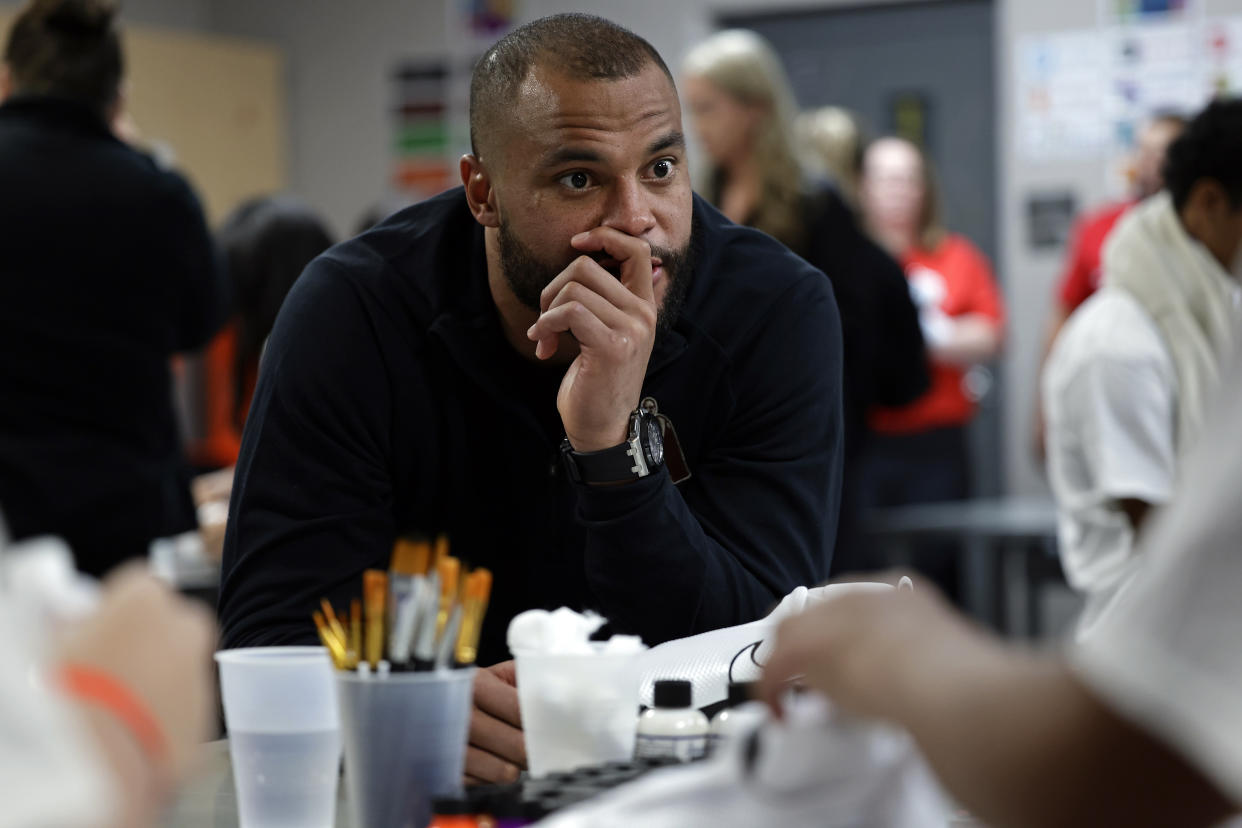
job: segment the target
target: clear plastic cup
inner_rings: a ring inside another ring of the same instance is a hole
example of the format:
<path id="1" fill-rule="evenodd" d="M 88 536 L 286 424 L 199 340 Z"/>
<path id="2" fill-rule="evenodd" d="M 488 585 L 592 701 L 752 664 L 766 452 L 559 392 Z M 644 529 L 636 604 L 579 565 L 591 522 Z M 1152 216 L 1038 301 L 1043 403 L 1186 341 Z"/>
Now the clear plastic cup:
<path id="1" fill-rule="evenodd" d="M 334 822 L 341 755 L 341 735 L 331 660 L 324 647 L 268 647 L 227 650 L 216 653 L 241 828 L 331 828 Z"/>
<path id="2" fill-rule="evenodd" d="M 337 689 L 344 740 L 346 786 L 352 825 L 362 828 L 422 828 L 430 822 L 432 798 L 461 794 L 472 702 L 474 668 L 402 673 L 382 676 L 337 672 Z"/>
<path id="3" fill-rule="evenodd" d="M 515 650 L 517 683 L 529 772 L 535 776 L 613 761 L 628 761 L 633 758 L 639 703 L 639 653 L 558 655 Z"/>

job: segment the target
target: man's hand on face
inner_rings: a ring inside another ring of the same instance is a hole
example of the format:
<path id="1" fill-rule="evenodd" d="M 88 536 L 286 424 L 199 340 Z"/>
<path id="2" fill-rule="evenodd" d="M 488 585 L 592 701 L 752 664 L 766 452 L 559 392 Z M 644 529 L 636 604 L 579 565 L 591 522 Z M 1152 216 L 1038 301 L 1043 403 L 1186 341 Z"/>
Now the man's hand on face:
<path id="1" fill-rule="evenodd" d="M 471 717 L 465 772 L 467 784 L 515 782 L 521 769 L 526 768 L 526 757 L 516 685 L 515 663 L 511 660 L 477 671 L 474 685 L 474 709 Z"/>
<path id="2" fill-rule="evenodd" d="M 558 395 L 558 407 L 570 444 L 579 452 L 596 451 L 621 444 L 627 438 L 629 415 L 637 405 L 655 337 L 658 311 L 654 297 L 650 244 L 611 227 L 599 227 L 572 237 L 571 245 L 585 254 L 598 253 L 619 264 L 620 280 L 587 254 L 576 259 L 541 292 L 541 316 L 526 334 L 537 343 L 536 356 L 546 360 L 556 353 L 560 334 L 570 332 L 580 345 L 580 352 L 567 371 Z"/>

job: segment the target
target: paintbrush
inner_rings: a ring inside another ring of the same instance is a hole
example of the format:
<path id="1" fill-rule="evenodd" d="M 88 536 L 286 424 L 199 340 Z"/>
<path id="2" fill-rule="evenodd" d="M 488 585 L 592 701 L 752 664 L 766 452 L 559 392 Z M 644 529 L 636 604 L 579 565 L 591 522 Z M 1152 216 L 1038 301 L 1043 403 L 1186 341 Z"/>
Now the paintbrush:
<path id="1" fill-rule="evenodd" d="M 476 661 L 479 641 L 483 622 L 489 600 L 493 577 L 489 570 L 480 567 L 469 574 L 466 583 L 461 630 L 457 640 L 454 658 L 455 665 L 461 667 L 471 665 Z"/>
<path id="2" fill-rule="evenodd" d="M 349 630 L 350 636 L 347 655 L 347 669 L 355 669 L 362 655 L 363 628 L 361 602 L 356 597 L 350 601 L 350 626 Z"/>
<path id="3" fill-rule="evenodd" d="M 312 616 L 321 641 L 328 651 L 335 666 L 339 669 L 346 669 L 346 652 L 343 644 L 331 629 L 328 623 L 319 611 L 315 611 Z"/>
<path id="4" fill-rule="evenodd" d="M 388 576 L 383 570 L 369 570 L 364 571 L 363 582 L 365 621 L 365 650 L 366 660 L 372 670 L 377 669 L 384 654 L 384 632 L 385 606 L 388 583 Z"/>
<path id="5" fill-rule="evenodd" d="M 389 583 L 390 587 L 388 656 L 393 665 L 408 663 L 417 627 L 421 595 L 425 587 L 425 576 L 431 554 L 431 545 L 426 541 L 400 539 L 395 543 Z"/>
<path id="6" fill-rule="evenodd" d="M 461 561 L 453 556 L 446 556 L 439 559 L 438 570 L 440 582 L 440 592 L 436 623 L 436 642 L 442 640 L 451 610 L 458 595 L 459 580 L 461 576 Z"/>
<path id="7" fill-rule="evenodd" d="M 341 642 L 343 646 L 347 644 L 349 639 L 331 604 L 326 599 L 321 599 L 321 607 L 328 626 Z"/>
<path id="8" fill-rule="evenodd" d="M 433 668 L 436 655 L 437 632 L 439 608 L 442 589 L 440 573 L 444 559 L 442 557 L 428 573 L 420 595 L 411 661 L 415 670 L 429 670 Z"/>
<path id="9" fill-rule="evenodd" d="M 442 669 L 452 664 L 456 645 L 463 621 L 466 589 L 469 582 L 469 576 L 458 577 L 458 588 L 451 598 L 451 606 L 445 626 L 438 638 L 436 650 L 435 669 Z"/>

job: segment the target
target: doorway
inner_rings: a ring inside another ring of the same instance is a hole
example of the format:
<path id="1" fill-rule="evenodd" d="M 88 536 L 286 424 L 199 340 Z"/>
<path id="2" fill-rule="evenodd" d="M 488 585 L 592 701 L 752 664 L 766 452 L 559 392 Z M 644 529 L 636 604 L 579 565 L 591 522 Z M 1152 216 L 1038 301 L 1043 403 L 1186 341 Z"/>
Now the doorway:
<path id="1" fill-rule="evenodd" d="M 858 112 L 871 135 L 903 134 L 921 142 L 937 170 L 947 226 L 972 240 L 994 264 L 998 263 L 994 4 L 989 0 L 930 0 L 807 11 L 720 16 L 721 28 L 748 28 L 768 39 L 780 55 L 802 109 L 836 104 Z M 991 382 L 970 432 L 974 495 L 994 496 L 1002 491 L 1001 380 L 998 364 L 989 367 Z M 1003 274 L 996 272 L 1003 289 Z"/>

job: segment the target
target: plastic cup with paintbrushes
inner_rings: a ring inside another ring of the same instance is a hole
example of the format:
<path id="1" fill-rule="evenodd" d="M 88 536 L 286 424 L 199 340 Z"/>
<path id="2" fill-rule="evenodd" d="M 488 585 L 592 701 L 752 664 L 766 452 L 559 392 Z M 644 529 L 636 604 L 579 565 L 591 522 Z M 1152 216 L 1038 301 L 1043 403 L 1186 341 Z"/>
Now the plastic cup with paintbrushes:
<path id="1" fill-rule="evenodd" d="M 354 825 L 425 824 L 431 797 L 458 794 L 464 767 L 465 744 L 470 714 L 474 656 L 477 652 L 478 636 L 490 592 L 491 576 L 485 569 L 463 575 L 460 562 L 442 552 L 440 560 L 417 591 L 413 662 L 429 669 L 402 672 L 402 642 L 393 640 L 408 631 L 387 630 L 387 652 L 397 671 L 368 675 L 342 670 L 337 673 L 338 698 L 345 741 L 347 787 Z M 373 636 L 374 618 L 408 628 L 400 605 L 386 613 L 378 598 L 380 579 L 370 572 L 364 575 L 366 618 L 366 658 L 375 654 L 374 639 L 385 640 L 382 632 Z M 393 573 L 403 577 L 419 567 L 394 551 Z M 393 585 L 389 575 L 387 593 L 408 601 L 407 584 Z M 439 629 L 441 597 L 447 595 L 444 629 Z M 444 667 L 453 662 L 468 669 L 431 669 L 438 662 Z"/>

